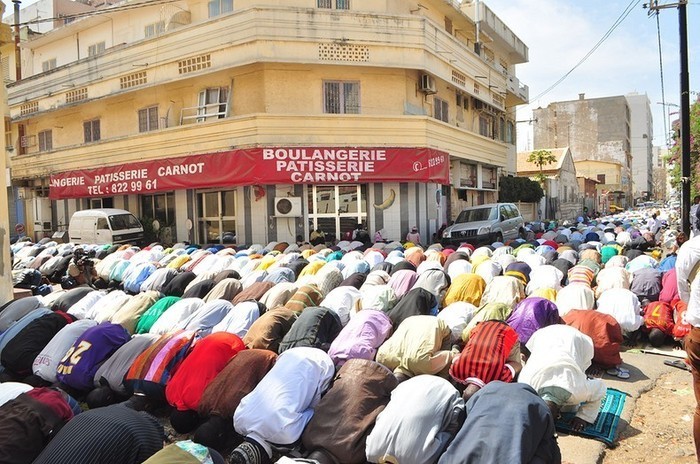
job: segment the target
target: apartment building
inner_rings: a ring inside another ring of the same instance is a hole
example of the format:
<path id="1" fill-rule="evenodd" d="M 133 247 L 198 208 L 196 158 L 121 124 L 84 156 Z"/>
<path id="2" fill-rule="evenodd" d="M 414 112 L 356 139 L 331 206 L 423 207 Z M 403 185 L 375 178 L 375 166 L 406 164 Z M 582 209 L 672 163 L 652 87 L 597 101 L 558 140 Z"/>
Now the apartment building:
<path id="1" fill-rule="evenodd" d="M 598 206 L 602 211 L 604 204 L 613 204 L 623 207 L 633 206 L 633 175 L 631 121 L 630 106 L 625 96 L 617 96 L 597 98 L 585 98 L 585 94 L 580 94 L 577 100 L 550 103 L 546 108 L 538 108 L 533 111 L 534 125 L 534 149 L 544 149 L 570 147 L 578 173 L 590 178 L 598 180 L 597 188 L 599 193 Z M 598 167 L 601 171 L 595 171 L 593 167 Z"/>
<path id="2" fill-rule="evenodd" d="M 74 210 L 98 207 L 125 208 L 145 220 L 157 219 L 169 239 L 206 243 L 258 243 L 292 241 L 316 228 L 340 239 L 362 222 L 372 231 L 383 229 L 390 239 L 402 239 L 413 224 L 427 238 L 465 206 L 497 201 L 498 177 L 515 155 L 515 107 L 528 102 L 528 88 L 517 80 L 514 66 L 527 61 L 528 48 L 484 3 L 447 0 L 271 0 L 263 3 L 250 0 L 155 0 L 98 6 L 96 10 L 22 42 L 22 77 L 8 86 L 9 110 L 6 131 L 17 223 L 24 218 L 30 235 L 37 237 L 65 228 Z M 14 66 L 11 43 L 3 43 L 0 51 Z"/>

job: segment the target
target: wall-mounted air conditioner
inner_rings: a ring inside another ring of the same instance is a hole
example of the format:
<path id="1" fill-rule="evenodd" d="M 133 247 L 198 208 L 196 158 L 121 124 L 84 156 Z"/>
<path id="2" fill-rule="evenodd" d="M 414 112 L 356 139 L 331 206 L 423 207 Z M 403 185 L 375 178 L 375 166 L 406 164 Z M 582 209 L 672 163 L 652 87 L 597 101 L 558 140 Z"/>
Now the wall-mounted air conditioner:
<path id="1" fill-rule="evenodd" d="M 298 217 L 302 216 L 301 197 L 276 197 L 274 203 L 274 213 L 275 217 Z"/>
<path id="2" fill-rule="evenodd" d="M 433 77 L 427 74 L 421 74 L 419 82 L 419 90 L 426 94 L 433 94 L 437 93 L 435 82 Z"/>

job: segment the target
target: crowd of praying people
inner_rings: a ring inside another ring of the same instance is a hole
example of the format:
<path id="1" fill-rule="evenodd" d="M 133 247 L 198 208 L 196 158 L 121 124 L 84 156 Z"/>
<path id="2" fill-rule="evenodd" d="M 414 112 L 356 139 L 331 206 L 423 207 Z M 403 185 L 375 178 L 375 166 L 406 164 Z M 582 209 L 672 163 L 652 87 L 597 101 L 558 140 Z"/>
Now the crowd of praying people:
<path id="1" fill-rule="evenodd" d="M 649 231 L 644 220 L 620 215 L 593 222 L 551 226 L 507 243 L 449 246 L 341 241 L 333 246 L 274 242 L 240 249 L 221 246 L 87 246 L 50 242 L 13 244 L 13 276 L 19 283 L 36 274 L 56 284 L 33 295 L 6 303 L 0 311 L 0 462 L 52 464 L 211 463 L 441 463 L 490 462 L 561 463 L 555 425 L 562 412 L 574 412 L 570 428 L 576 432 L 595 422 L 606 390 L 605 375 L 630 378 L 619 352 L 627 345 L 646 339 L 655 346 L 680 342 L 690 329 L 683 316 L 688 305 L 680 299 L 675 266 L 676 252 L 685 237 Z M 181 439 L 173 441 L 163 424 L 167 422 Z M 58 285 L 65 276 L 74 278 L 70 285 Z"/>

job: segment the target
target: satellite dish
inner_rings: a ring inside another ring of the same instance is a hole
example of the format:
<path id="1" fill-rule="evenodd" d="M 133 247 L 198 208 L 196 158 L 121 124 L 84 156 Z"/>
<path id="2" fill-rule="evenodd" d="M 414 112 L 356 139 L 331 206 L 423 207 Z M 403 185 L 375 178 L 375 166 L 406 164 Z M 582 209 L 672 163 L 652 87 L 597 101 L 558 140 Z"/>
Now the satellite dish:
<path id="1" fill-rule="evenodd" d="M 193 226 L 193 224 L 192 220 L 188 218 L 186 221 L 185 225 L 187 230 L 189 231 L 192 230 Z"/>
<path id="2" fill-rule="evenodd" d="M 155 232 L 156 230 L 156 232 L 160 230 L 160 222 L 156 219 L 154 219 L 152 223 L 152 227 Z"/>

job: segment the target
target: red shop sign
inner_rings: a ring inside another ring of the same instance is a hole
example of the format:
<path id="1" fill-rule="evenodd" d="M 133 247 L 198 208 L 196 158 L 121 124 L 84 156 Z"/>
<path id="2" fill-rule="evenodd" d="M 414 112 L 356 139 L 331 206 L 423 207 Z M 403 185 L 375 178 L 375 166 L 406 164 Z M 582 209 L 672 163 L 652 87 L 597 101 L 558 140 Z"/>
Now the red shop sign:
<path id="1" fill-rule="evenodd" d="M 388 182 L 429 182 L 441 184 L 449 184 L 449 155 L 443 151 L 421 148 L 278 147 L 245 149 L 167 159 L 147 161 L 107 167 L 66 172 L 50 175 L 50 199 L 57 199 L 146 193 L 191 188 L 203 188 L 265 184 L 321 184 Z"/>

